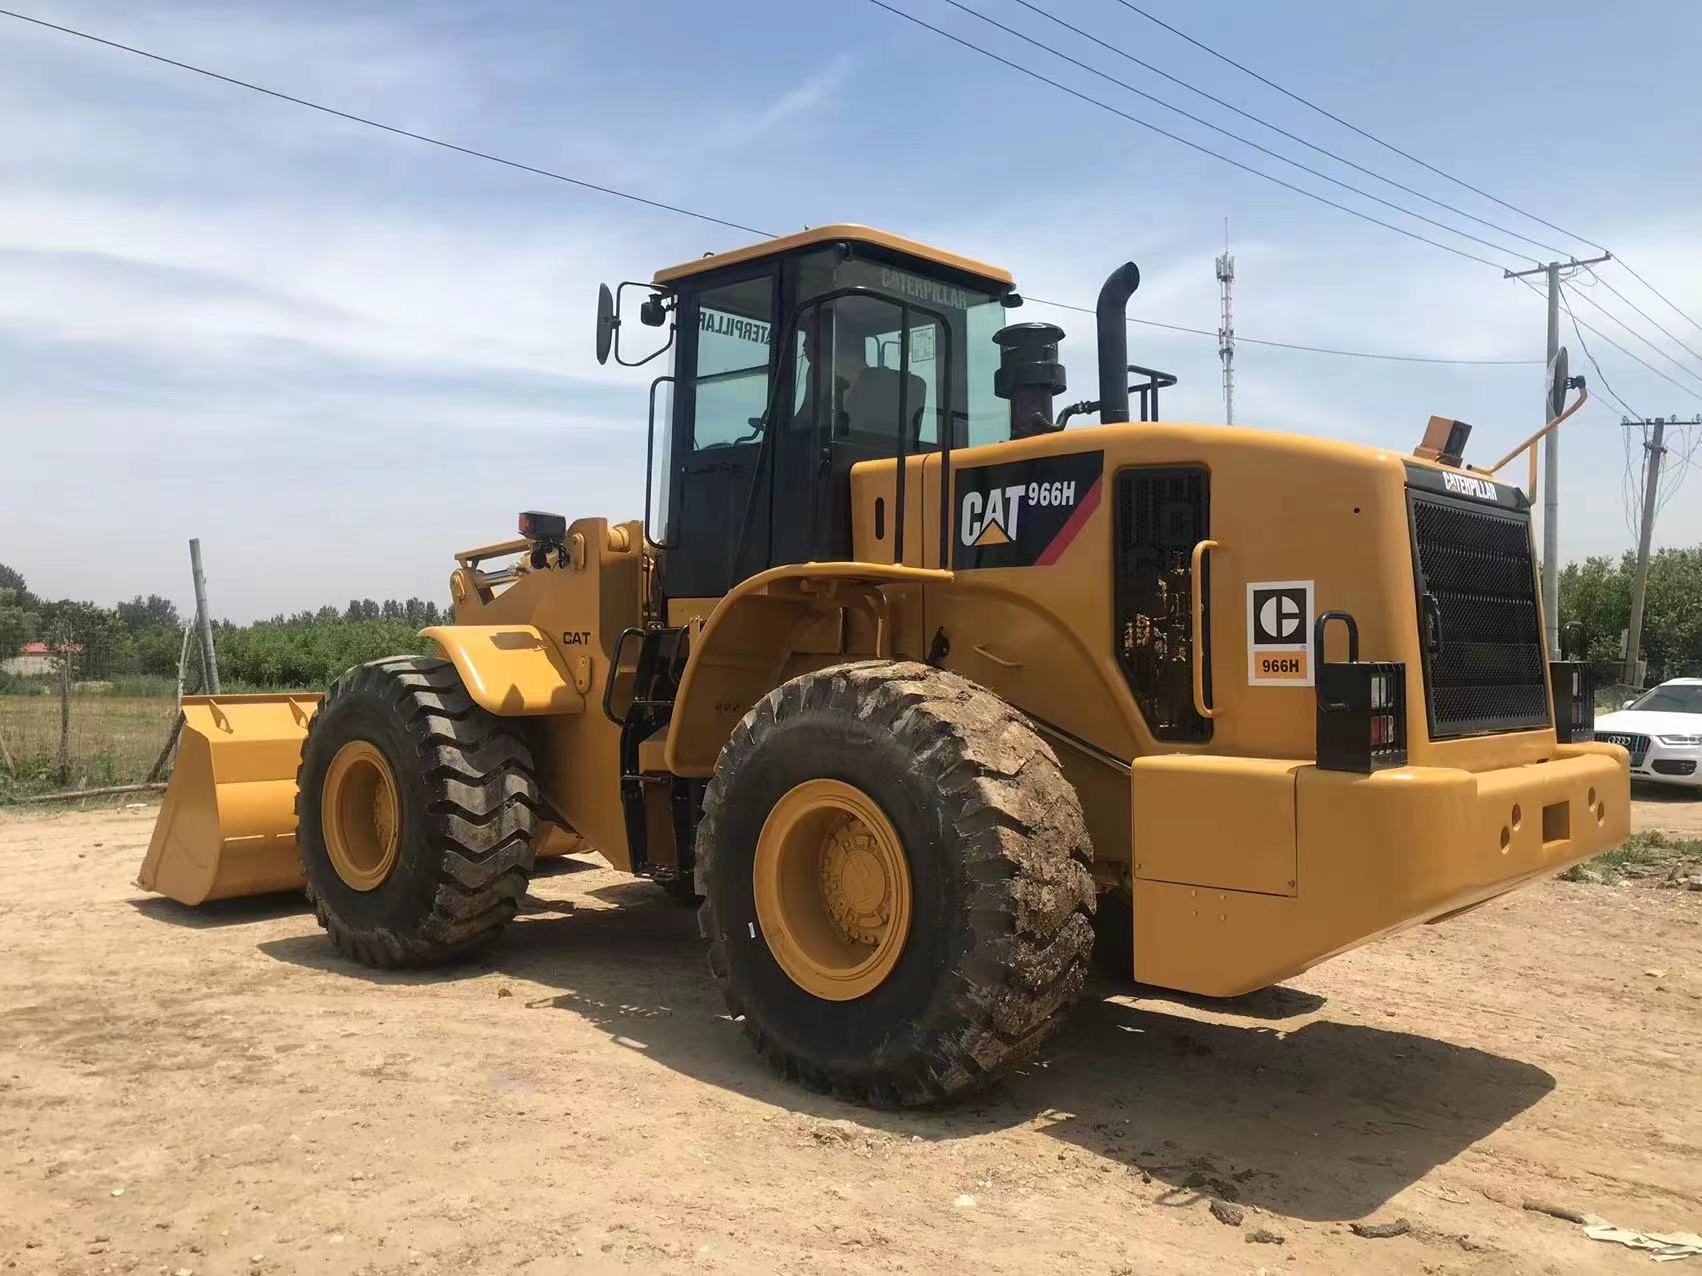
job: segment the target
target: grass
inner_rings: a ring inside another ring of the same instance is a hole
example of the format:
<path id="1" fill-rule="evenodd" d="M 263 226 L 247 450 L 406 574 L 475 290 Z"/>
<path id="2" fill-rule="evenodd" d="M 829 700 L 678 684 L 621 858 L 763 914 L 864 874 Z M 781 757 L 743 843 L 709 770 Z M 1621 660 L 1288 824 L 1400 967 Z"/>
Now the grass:
<path id="1" fill-rule="evenodd" d="M 0 695 L 0 800 L 67 788 L 94 787 L 142 782 L 163 745 L 175 714 L 175 703 L 169 696 L 73 693 L 70 704 L 69 783 L 62 783 L 58 762 L 61 715 L 60 698 L 55 695 Z"/>
<path id="2" fill-rule="evenodd" d="M 1623 845 L 1570 868 L 1560 875 L 1563 881 L 1591 881 L 1583 870 L 1592 869 L 1609 879 L 1629 875 L 1647 875 L 1649 870 L 1657 872 L 1686 861 L 1702 862 L 1702 839 L 1680 838 L 1657 830 L 1633 832 Z"/>

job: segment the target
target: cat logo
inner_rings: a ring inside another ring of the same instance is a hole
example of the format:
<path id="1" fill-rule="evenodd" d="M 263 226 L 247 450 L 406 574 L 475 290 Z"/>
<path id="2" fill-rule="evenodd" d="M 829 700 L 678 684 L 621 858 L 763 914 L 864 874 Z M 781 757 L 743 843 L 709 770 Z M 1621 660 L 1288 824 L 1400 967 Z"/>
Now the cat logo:
<path id="1" fill-rule="evenodd" d="M 960 569 L 1049 566 L 1064 554 L 1098 506 L 1104 454 L 1096 451 L 1039 456 L 1011 463 L 967 467 L 954 471 L 956 488 L 953 566 Z"/>
<path id="2" fill-rule="evenodd" d="M 1311 686 L 1314 680 L 1309 642 L 1314 612 L 1314 581 L 1272 581 L 1247 584 L 1246 618 L 1249 660 L 1248 683 L 1254 686 Z"/>
<path id="3" fill-rule="evenodd" d="M 964 493 L 960 523 L 960 534 L 963 545 L 973 547 L 990 547 L 1010 544 L 1017 539 L 1019 521 L 1026 484 L 1017 484 L 1006 487 L 995 487 L 985 493 L 973 490 Z"/>
<path id="4" fill-rule="evenodd" d="M 1480 500 L 1499 501 L 1499 490 L 1497 484 L 1484 479 L 1451 471 L 1444 471 L 1442 476 L 1445 487 L 1449 492 L 1472 497 Z"/>

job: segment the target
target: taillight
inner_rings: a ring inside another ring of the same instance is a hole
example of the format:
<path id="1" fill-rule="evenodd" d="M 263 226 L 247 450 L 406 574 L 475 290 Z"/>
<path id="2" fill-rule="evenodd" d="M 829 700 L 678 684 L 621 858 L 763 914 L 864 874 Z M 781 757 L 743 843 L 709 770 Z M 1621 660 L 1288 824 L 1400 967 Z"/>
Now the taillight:
<path id="1" fill-rule="evenodd" d="M 1588 664 L 1581 661 L 1551 661 L 1549 667 L 1555 718 L 1556 739 L 1561 743 L 1587 742 L 1594 740 L 1594 679 Z"/>
<path id="2" fill-rule="evenodd" d="M 1405 726 L 1405 665 L 1401 662 L 1360 662 L 1357 624 L 1347 612 L 1333 611 L 1320 614 L 1314 629 L 1313 648 L 1316 688 L 1317 762 L 1319 768 L 1364 773 L 1401 765 L 1407 761 Z M 1349 636 L 1348 662 L 1324 662 L 1324 628 L 1333 619 L 1346 625 Z"/>

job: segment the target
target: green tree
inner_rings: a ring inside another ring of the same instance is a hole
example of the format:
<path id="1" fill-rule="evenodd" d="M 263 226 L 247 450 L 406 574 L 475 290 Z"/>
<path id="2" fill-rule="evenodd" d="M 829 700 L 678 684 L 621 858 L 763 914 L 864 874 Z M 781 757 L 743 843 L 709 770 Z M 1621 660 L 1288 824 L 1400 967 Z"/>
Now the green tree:
<path id="1" fill-rule="evenodd" d="M 0 660 L 12 657 L 26 644 L 36 639 L 39 625 L 39 614 L 24 602 L 24 596 L 16 586 L 0 585 Z"/>
<path id="2" fill-rule="evenodd" d="M 31 607 L 37 600 L 28 588 L 25 580 L 21 573 L 0 562 L 0 590 L 12 590 L 17 604 L 24 607 Z"/>
<path id="3" fill-rule="evenodd" d="M 1661 550 L 1651 557 L 1640 646 L 1650 682 L 1702 673 L 1702 546 Z M 1632 581 L 1635 574 L 1635 555 L 1626 552 L 1617 562 L 1605 557 L 1594 557 L 1566 566 L 1560 579 L 1560 607 L 1562 624 L 1579 623 L 1583 628 L 1588 659 L 1608 671 L 1621 662 L 1621 638 L 1629 626 Z"/>
<path id="4" fill-rule="evenodd" d="M 138 595 L 128 602 L 119 602 L 115 609 L 119 621 L 133 632 L 159 627 L 177 630 L 181 628 L 182 622 L 174 601 L 152 593 L 145 598 Z"/>

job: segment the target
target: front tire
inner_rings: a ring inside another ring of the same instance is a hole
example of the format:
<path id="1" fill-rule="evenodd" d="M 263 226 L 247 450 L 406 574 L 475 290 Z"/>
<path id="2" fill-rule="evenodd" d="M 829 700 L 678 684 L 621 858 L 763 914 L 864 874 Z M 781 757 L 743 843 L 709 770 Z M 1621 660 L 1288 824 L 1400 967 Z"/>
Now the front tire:
<path id="1" fill-rule="evenodd" d="M 723 750 L 706 794 L 697 845 L 701 917 L 712 972 L 749 1039 L 777 1071 L 811 1088 L 882 1106 L 922 1105 L 958 1096 L 1017 1066 L 1054 1033 L 1084 986 L 1092 941 L 1091 849 L 1081 808 L 1051 749 L 1009 704 L 958 676 L 915 663 L 869 661 L 842 665 L 794 678 L 769 694 L 741 721 Z"/>
<path id="2" fill-rule="evenodd" d="M 308 727 L 297 778 L 297 839 L 308 896 L 320 924 L 340 952 L 365 964 L 384 968 L 428 966 L 451 960 L 489 943 L 515 915 L 533 869 L 538 793 L 530 751 L 508 722 L 473 704 L 449 661 L 425 657 L 395 657 L 358 666 L 336 680 Z"/>

